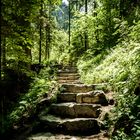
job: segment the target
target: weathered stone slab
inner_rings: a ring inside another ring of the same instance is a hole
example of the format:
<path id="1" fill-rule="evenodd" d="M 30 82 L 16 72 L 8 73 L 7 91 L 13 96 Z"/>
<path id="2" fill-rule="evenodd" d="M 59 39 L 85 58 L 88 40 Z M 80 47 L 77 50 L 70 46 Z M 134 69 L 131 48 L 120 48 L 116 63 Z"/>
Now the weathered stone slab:
<path id="1" fill-rule="evenodd" d="M 62 69 L 57 71 L 59 72 L 57 73 L 76 73 L 77 71 L 77 69 Z"/>
<path id="2" fill-rule="evenodd" d="M 76 100 L 76 94 L 74 93 L 61 93 L 57 95 L 57 101 L 60 102 L 75 102 Z"/>
<path id="3" fill-rule="evenodd" d="M 62 117 L 70 117 L 75 116 L 75 112 L 73 106 L 75 104 L 71 103 L 61 103 L 59 104 L 52 104 L 50 108 L 50 113 L 53 114 L 57 115 L 58 117 L 60 115 Z"/>
<path id="4" fill-rule="evenodd" d="M 62 82 L 62 84 L 67 83 L 78 83 L 80 81 L 78 80 L 59 80 L 57 81 L 61 84 Z"/>
<path id="5" fill-rule="evenodd" d="M 66 72 L 62 73 L 64 72 L 59 72 L 57 75 L 61 77 L 65 77 L 69 75 L 70 76 L 79 76 L 79 74 L 77 73 L 71 73 L 69 72 L 70 73 Z"/>
<path id="6" fill-rule="evenodd" d="M 92 118 L 89 119 L 85 118 L 76 118 L 78 119 L 68 120 L 63 123 L 64 128 L 66 129 L 63 129 L 67 131 L 71 134 L 75 134 L 79 133 L 84 135 L 89 134 L 96 134 L 100 132 L 100 128 L 98 123 L 97 120 L 96 120 Z"/>
<path id="7" fill-rule="evenodd" d="M 100 90 L 86 93 L 78 93 L 76 96 L 76 102 L 79 103 L 91 103 L 95 104 L 108 105 L 108 101 L 106 97 L 106 96 L 103 91 L 98 91 Z"/>
<path id="8" fill-rule="evenodd" d="M 50 113 L 56 115 L 58 115 L 65 118 L 66 117 L 74 118 L 79 117 L 92 117 L 96 118 L 100 115 L 101 111 L 100 109 L 101 107 L 100 105 L 88 104 L 84 103 L 80 104 L 74 103 L 61 103 L 59 104 L 52 104 L 50 108 Z"/>
<path id="9" fill-rule="evenodd" d="M 61 119 L 61 118 L 50 115 L 46 116 L 42 116 L 40 119 L 42 123 L 42 128 L 43 126 L 45 130 L 51 132 L 67 134 L 73 134 L 78 135 L 80 134 L 85 135 L 92 134 L 96 134 L 100 132 L 100 124 L 97 119 L 91 118 L 82 118 L 66 119 Z"/>
<path id="10" fill-rule="evenodd" d="M 90 85 L 80 84 L 64 84 L 63 83 L 62 88 L 64 88 L 64 92 L 77 93 L 83 93 L 91 91 L 93 91 L 95 87 L 94 85 Z"/>
<path id="11" fill-rule="evenodd" d="M 82 136 L 84 135 L 76 136 L 71 135 L 73 136 L 71 136 L 67 134 L 54 134 L 49 132 L 39 133 L 28 136 L 27 140 L 108 140 L 110 139 L 108 133 L 105 131 L 102 132 L 98 134 L 94 135 L 90 134 L 92 135 Z"/>
<path id="12" fill-rule="evenodd" d="M 58 80 L 75 80 L 79 79 L 79 76 L 71 75 L 68 75 L 64 76 L 58 77 Z"/>

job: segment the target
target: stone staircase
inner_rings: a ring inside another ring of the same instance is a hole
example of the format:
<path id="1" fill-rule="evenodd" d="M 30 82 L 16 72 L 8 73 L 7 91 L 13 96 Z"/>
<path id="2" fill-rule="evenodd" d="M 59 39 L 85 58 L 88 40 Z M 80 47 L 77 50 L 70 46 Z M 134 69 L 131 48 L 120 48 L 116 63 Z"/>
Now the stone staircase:
<path id="1" fill-rule="evenodd" d="M 81 135 L 83 136 L 100 134 L 103 130 L 104 129 L 104 125 L 102 121 L 104 118 L 105 114 L 109 111 L 108 106 L 110 109 L 109 100 L 107 97 L 106 92 L 105 94 L 103 90 L 100 90 L 107 85 L 106 84 L 102 84 L 86 85 L 80 82 L 79 77 L 79 75 L 76 68 L 67 66 L 62 69 L 58 71 L 58 82 L 60 83 L 61 87 L 61 93 L 57 95 L 57 103 L 51 105 L 48 111 L 47 115 L 44 115 L 40 116 L 41 128 L 44 132 L 50 132 L 54 134 L 75 135 Z"/>

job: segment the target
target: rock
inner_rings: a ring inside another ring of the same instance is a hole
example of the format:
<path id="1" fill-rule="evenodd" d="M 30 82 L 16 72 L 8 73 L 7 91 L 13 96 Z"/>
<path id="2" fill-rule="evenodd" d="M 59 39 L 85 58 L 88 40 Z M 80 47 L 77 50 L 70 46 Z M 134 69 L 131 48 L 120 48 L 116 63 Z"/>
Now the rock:
<path id="1" fill-rule="evenodd" d="M 66 83 L 74 83 L 72 84 L 76 83 L 79 83 L 79 80 L 59 80 L 57 81 L 61 84 Z"/>
<path id="2" fill-rule="evenodd" d="M 100 109 L 101 107 L 100 105 L 96 105 L 83 103 L 82 104 L 72 103 L 61 103 L 59 104 L 52 104 L 50 108 L 50 112 L 51 114 L 58 115 L 65 118 L 66 117 L 74 118 L 77 117 L 92 117 L 96 118 L 100 115 L 101 111 Z"/>
<path id="3" fill-rule="evenodd" d="M 61 77 L 74 76 L 79 76 L 79 74 L 75 73 L 68 73 L 64 72 L 66 73 L 61 72 L 60 71 L 57 75 Z"/>
<path id="4" fill-rule="evenodd" d="M 71 75 L 65 75 L 67 76 L 62 76 L 60 77 L 59 75 L 58 80 L 75 80 L 79 79 L 79 76 Z"/>
<path id="5" fill-rule="evenodd" d="M 73 134 L 77 135 L 81 134 L 83 135 L 96 134 L 100 132 L 100 124 L 97 119 L 91 118 L 82 118 L 66 119 L 62 119 L 58 117 L 55 117 L 51 115 L 47 115 L 49 116 L 42 116 L 40 119 L 44 128 L 45 131 L 49 130 L 51 132 L 65 134 Z"/>
<path id="6" fill-rule="evenodd" d="M 88 94 L 86 93 L 78 93 L 76 96 L 76 102 L 78 103 L 82 103 L 83 101 L 82 95 L 84 94 Z"/>
<path id="7" fill-rule="evenodd" d="M 101 133 L 88 136 L 71 136 L 67 134 L 68 135 L 62 134 L 58 134 L 48 133 L 44 132 L 46 133 L 39 133 L 32 135 L 27 138 L 27 140 L 108 140 L 110 139 L 108 133 L 103 131 L 102 133 L 101 131 Z"/>
<path id="8" fill-rule="evenodd" d="M 75 102 L 76 100 L 76 94 L 74 93 L 61 93 L 57 95 L 57 101 L 60 102 Z"/>
<path id="9" fill-rule="evenodd" d="M 58 73 L 77 73 L 77 69 L 66 69 L 68 68 L 64 69 L 58 70 Z"/>
<path id="10" fill-rule="evenodd" d="M 63 83 L 62 88 L 64 88 L 64 92 L 77 93 L 83 93 L 91 91 L 93 91 L 95 87 L 94 85 L 90 85 L 80 84 L 64 84 Z"/>
<path id="11" fill-rule="evenodd" d="M 95 92 L 82 93 L 78 93 L 76 96 L 76 102 L 79 103 L 91 103 L 95 104 L 108 105 L 108 101 L 103 91 L 93 91 Z"/>
<path id="12" fill-rule="evenodd" d="M 96 120 L 92 118 L 88 119 L 84 118 L 77 118 L 79 119 L 75 119 L 67 121 L 64 122 L 64 130 L 68 131 L 71 135 L 72 133 L 76 134 L 78 133 L 83 135 L 92 134 L 94 133 L 95 134 L 99 132 L 100 132 L 99 124 L 98 124 L 97 120 Z"/>

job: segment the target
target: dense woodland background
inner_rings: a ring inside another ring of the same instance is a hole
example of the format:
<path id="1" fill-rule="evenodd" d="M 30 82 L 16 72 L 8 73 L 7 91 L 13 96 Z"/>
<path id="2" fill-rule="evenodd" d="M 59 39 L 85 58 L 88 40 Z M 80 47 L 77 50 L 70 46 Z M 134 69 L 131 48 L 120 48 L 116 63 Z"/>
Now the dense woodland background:
<path id="1" fill-rule="evenodd" d="M 36 111 L 36 107 L 39 99 L 43 98 L 48 92 L 50 88 L 57 84 L 55 81 L 56 69 L 56 65 L 60 64 L 67 65 L 77 65 L 82 81 L 89 84 L 98 83 L 109 83 L 112 89 L 115 93 L 117 104 L 113 110 L 115 114 L 107 123 L 108 127 L 114 123 L 115 129 L 111 139 L 120 140 L 136 140 L 140 139 L 140 0 L 71 0 L 68 5 L 60 0 L 6 0 L 1 0 L 1 15 L 0 24 L 1 28 L 0 33 L 1 35 L 0 52 L 0 120 L 1 124 L 0 133 L 4 134 L 8 133 L 15 124 L 22 121 L 23 116 L 31 116 Z"/>

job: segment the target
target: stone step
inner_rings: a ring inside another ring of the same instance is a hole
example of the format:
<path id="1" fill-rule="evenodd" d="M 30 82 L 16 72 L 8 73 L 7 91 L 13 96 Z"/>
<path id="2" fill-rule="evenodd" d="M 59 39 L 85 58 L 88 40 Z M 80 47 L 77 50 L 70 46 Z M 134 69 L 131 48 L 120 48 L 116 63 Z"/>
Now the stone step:
<path id="1" fill-rule="evenodd" d="M 63 77 L 65 76 L 58 76 L 57 79 L 60 80 L 75 80 L 79 79 L 79 76 L 71 75 L 69 76 L 68 74 L 67 76 Z"/>
<path id="2" fill-rule="evenodd" d="M 94 87 L 96 86 L 92 85 L 78 84 L 64 84 L 62 85 L 63 91 L 64 92 L 77 93 L 83 93 L 87 92 L 92 91 L 96 88 Z"/>
<path id="3" fill-rule="evenodd" d="M 59 72 L 57 73 L 77 73 L 77 69 L 61 69 L 57 71 Z"/>
<path id="4" fill-rule="evenodd" d="M 108 105 L 108 101 L 104 92 L 99 90 L 95 90 L 97 91 L 93 91 L 85 93 L 61 93 L 57 95 L 57 98 L 58 102 L 70 102 L 85 103 L 90 103 L 97 104 L 106 105 L 104 106 Z"/>
<path id="5" fill-rule="evenodd" d="M 77 71 L 78 70 L 76 66 L 65 66 L 60 70 L 76 70 Z"/>
<path id="6" fill-rule="evenodd" d="M 68 73 L 64 72 L 64 73 L 59 72 L 59 73 L 56 74 L 61 77 L 72 76 L 79 76 L 79 74 L 77 73 Z"/>
<path id="7" fill-rule="evenodd" d="M 101 123 L 97 120 L 93 118 L 82 118 L 66 119 L 62 119 L 58 117 L 56 117 L 52 115 L 48 115 L 46 116 L 41 116 L 40 119 L 41 122 L 40 127 L 42 130 L 43 128 L 46 133 L 48 131 L 49 132 L 65 134 L 76 135 L 87 135 L 96 134 L 100 132 L 100 125 Z"/>
<path id="8" fill-rule="evenodd" d="M 76 102 L 79 103 L 87 103 L 100 104 L 104 106 L 107 106 L 108 105 L 108 101 L 104 92 L 102 91 L 96 90 L 91 92 L 85 93 L 78 93 L 76 96 Z"/>
<path id="9" fill-rule="evenodd" d="M 63 102 L 76 102 L 76 97 L 77 93 L 59 93 L 61 94 L 57 94 L 57 102 L 60 102 L 58 103 Z"/>
<path id="10" fill-rule="evenodd" d="M 65 118 L 66 117 L 71 118 L 82 117 L 89 118 L 91 117 L 96 118 L 100 115 L 101 111 L 101 105 L 89 104 L 85 103 L 79 104 L 71 102 L 67 103 L 62 103 L 56 104 L 52 104 L 50 107 L 49 113 L 55 115 L 60 116 Z"/>
<path id="11" fill-rule="evenodd" d="M 72 84 L 76 84 L 81 82 L 78 80 L 58 80 L 58 83 L 63 84 L 67 83 Z"/>
<path id="12" fill-rule="evenodd" d="M 67 135 L 63 134 L 54 134 L 49 132 L 39 133 L 34 134 L 29 136 L 26 140 L 108 140 L 110 139 L 108 133 L 105 131 L 101 131 L 103 132 L 93 135 L 89 135 L 85 136 L 81 135 L 82 136 L 78 135 L 80 136 L 76 136 L 65 134 Z"/>
<path id="13" fill-rule="evenodd" d="M 68 66 L 64 66 L 63 68 L 68 69 L 78 69 L 76 68 L 78 67 L 74 66 L 66 65 Z"/>

